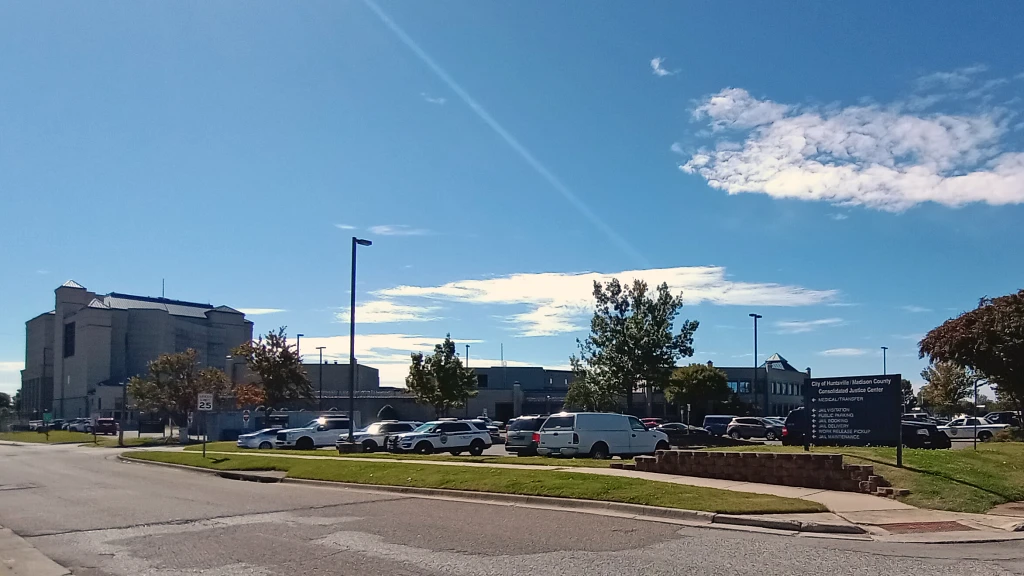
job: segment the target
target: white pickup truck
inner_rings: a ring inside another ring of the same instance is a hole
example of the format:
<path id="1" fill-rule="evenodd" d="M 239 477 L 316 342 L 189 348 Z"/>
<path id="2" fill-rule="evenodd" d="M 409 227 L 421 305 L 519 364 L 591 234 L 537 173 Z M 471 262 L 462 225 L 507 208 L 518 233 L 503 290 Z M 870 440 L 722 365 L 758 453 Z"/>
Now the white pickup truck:
<path id="1" fill-rule="evenodd" d="M 328 446 L 334 447 L 337 440 L 342 433 L 347 433 L 349 429 L 349 419 L 345 417 L 322 417 L 311 421 L 304 427 L 280 430 L 277 434 L 275 441 L 275 448 L 295 448 L 303 450 L 308 450 Z"/>
<path id="2" fill-rule="evenodd" d="M 960 439 L 973 439 L 976 425 L 977 435 L 977 439 L 984 442 L 991 439 L 996 433 L 1011 427 L 1007 424 L 994 424 L 982 418 L 977 418 L 969 417 L 967 418 L 958 418 L 953 420 L 947 425 L 938 427 L 938 430 L 944 432 L 951 440 Z"/>

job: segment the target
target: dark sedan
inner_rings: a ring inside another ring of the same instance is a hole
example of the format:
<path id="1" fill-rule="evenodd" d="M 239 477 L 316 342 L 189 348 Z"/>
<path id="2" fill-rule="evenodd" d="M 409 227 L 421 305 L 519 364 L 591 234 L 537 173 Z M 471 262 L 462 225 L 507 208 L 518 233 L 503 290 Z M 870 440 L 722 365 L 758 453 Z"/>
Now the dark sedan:
<path id="1" fill-rule="evenodd" d="M 680 423 L 666 423 L 654 428 L 666 434 L 671 445 L 681 446 L 690 445 L 700 441 L 702 438 L 705 439 L 709 436 L 709 432 L 705 429 Z"/>

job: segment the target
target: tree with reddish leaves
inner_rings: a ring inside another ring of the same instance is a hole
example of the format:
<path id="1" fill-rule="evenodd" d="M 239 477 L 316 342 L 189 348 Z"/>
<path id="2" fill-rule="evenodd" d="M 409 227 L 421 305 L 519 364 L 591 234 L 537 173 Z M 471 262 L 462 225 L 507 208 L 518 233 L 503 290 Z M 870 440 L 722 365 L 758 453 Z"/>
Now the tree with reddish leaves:
<path id="1" fill-rule="evenodd" d="M 1024 289 L 1012 294 L 995 298 L 982 298 L 977 308 L 961 314 L 930 331 L 919 344 L 919 357 L 929 356 L 933 362 L 951 362 L 977 372 L 1020 412 L 1024 407 Z"/>

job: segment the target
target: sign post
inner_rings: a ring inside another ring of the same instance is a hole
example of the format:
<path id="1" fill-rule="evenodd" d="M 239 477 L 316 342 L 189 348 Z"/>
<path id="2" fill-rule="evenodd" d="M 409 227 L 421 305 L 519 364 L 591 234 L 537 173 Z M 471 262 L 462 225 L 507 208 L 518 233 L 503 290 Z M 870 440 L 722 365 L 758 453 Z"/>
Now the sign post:
<path id="1" fill-rule="evenodd" d="M 207 430 L 207 413 L 213 410 L 213 393 L 198 393 L 197 409 L 203 413 L 203 449 L 202 453 L 204 459 L 206 456 Z"/>
<path id="2" fill-rule="evenodd" d="M 897 465 L 902 467 L 902 405 L 901 374 L 874 376 L 856 376 L 810 379 L 806 388 L 806 406 L 811 443 L 818 445 L 870 446 L 895 446 L 897 450 Z"/>
<path id="3" fill-rule="evenodd" d="M 247 427 L 248 429 L 248 423 L 250 419 L 250 411 L 248 410 L 244 410 L 242 414 L 242 419 L 246 429 Z"/>

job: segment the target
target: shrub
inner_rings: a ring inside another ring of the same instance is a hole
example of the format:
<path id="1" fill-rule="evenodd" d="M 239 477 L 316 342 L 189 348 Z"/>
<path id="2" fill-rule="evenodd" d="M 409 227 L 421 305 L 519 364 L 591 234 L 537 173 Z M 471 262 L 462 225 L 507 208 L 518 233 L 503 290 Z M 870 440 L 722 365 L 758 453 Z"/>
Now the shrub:
<path id="1" fill-rule="evenodd" d="M 998 432 L 994 435 L 993 440 L 999 442 L 1024 442 L 1024 429 L 1017 427 L 1013 427 L 1011 428 L 1005 429 Z"/>

